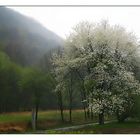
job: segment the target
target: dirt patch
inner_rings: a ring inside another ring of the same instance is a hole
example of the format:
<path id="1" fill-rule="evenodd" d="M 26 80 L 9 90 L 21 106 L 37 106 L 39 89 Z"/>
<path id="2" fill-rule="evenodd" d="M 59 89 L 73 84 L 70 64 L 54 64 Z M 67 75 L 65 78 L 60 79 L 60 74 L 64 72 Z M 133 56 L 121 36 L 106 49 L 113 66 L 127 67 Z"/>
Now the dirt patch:
<path id="1" fill-rule="evenodd" d="M 8 133 L 13 132 L 11 133 L 16 132 L 24 132 L 28 129 L 29 125 L 29 123 L 25 122 L 20 122 L 18 123 L 4 123 L 2 124 L 1 122 L 0 127 L 0 133 Z"/>

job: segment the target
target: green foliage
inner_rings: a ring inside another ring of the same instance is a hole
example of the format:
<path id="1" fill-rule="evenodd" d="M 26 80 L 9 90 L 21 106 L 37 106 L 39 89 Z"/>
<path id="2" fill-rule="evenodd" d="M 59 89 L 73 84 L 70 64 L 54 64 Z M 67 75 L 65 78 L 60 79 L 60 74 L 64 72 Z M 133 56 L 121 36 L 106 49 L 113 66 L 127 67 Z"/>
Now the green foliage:
<path id="1" fill-rule="evenodd" d="M 70 79 L 70 73 L 78 73 L 80 77 L 84 84 L 83 88 L 85 88 L 86 94 L 86 99 L 88 106 L 93 112 L 98 114 L 103 113 L 107 113 L 111 114 L 114 113 L 118 116 L 122 116 L 132 108 L 133 104 L 133 100 L 132 95 L 135 94 L 139 94 L 140 90 L 140 85 L 134 76 L 133 65 L 131 64 L 135 62 L 136 58 L 139 58 L 138 53 L 138 42 L 135 36 L 128 32 L 123 28 L 119 26 L 110 26 L 105 20 L 99 24 L 94 24 L 86 22 L 82 22 L 75 27 L 74 30 L 66 40 L 64 49 L 62 54 L 54 57 L 54 64 L 56 67 L 55 71 L 58 82 L 59 85 L 61 80 L 63 83 L 63 87 L 69 87 L 69 85 L 64 84 L 67 80 L 67 78 Z M 75 74 L 76 79 L 79 77 Z"/>
<path id="2" fill-rule="evenodd" d="M 19 84 L 22 90 L 25 94 L 28 94 L 33 104 L 37 103 L 35 102 L 40 102 L 40 100 L 41 96 L 47 92 L 49 92 L 53 86 L 52 81 L 53 80 L 51 76 L 47 74 L 43 73 L 39 70 L 35 69 L 28 68 L 24 69 L 21 81 L 20 80 Z"/>
<path id="3" fill-rule="evenodd" d="M 41 108 L 45 109 L 48 108 L 56 108 L 57 106 L 55 94 L 54 94 L 52 89 L 54 88 L 54 80 L 52 76 L 49 72 L 45 73 L 41 72 L 41 70 L 38 70 L 34 68 L 25 68 L 18 65 L 11 61 L 10 59 L 4 52 L 0 51 L 0 85 L 1 89 L 0 96 L 1 94 L 0 103 L 0 112 L 15 111 L 30 110 L 33 102 L 36 102 L 38 99 L 43 101 L 41 103 Z M 50 104 L 53 103 L 52 105 Z"/>
<path id="4" fill-rule="evenodd" d="M 0 91 L 1 96 L 0 103 L 0 110 L 1 112 L 11 110 L 11 111 L 17 108 L 18 108 L 19 105 L 20 95 L 18 84 L 19 78 L 20 80 L 21 72 L 21 68 L 12 62 L 10 60 L 6 54 L 2 52 L 0 52 L 0 80 L 1 78 L 0 82 L 1 92 Z M 14 101 L 17 100 L 16 102 Z"/>
<path id="5" fill-rule="evenodd" d="M 133 118 L 140 120 L 140 96 L 138 95 L 136 95 L 132 98 L 134 98 L 134 105 L 132 109 L 131 110 L 131 115 L 129 115 Z"/>

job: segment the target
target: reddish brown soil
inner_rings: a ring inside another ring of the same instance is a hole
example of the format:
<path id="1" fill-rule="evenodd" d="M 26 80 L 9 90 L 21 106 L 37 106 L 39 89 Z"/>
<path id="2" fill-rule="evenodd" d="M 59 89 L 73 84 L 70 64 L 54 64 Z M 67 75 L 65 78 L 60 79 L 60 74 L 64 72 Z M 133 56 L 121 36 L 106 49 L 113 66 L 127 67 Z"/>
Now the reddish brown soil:
<path id="1" fill-rule="evenodd" d="M 23 122 L 19 122 L 17 123 L 1 123 L 0 126 L 0 133 L 4 133 L 17 132 L 25 132 L 27 129 L 29 125 L 28 123 Z"/>

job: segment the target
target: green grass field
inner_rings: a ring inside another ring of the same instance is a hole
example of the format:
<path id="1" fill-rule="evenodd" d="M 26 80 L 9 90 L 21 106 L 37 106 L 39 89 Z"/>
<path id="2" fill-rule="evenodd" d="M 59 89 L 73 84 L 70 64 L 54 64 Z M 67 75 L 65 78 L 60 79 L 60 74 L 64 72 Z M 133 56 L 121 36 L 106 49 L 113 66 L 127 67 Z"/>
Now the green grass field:
<path id="1" fill-rule="evenodd" d="M 64 116 L 65 122 L 62 123 L 60 116 L 60 112 L 57 110 L 52 111 L 48 110 L 50 111 L 39 111 L 38 117 L 38 121 L 37 126 L 38 130 L 44 130 L 51 129 L 55 128 L 68 126 L 82 124 L 91 122 L 95 121 L 94 122 L 98 121 L 96 117 L 93 121 L 89 120 L 85 121 L 84 116 L 84 112 L 81 110 L 74 110 L 72 113 L 72 123 L 69 122 L 69 113 L 68 111 L 64 111 Z M 31 131 L 31 112 L 15 112 L 11 113 L 8 113 L 0 114 L 0 132 L 9 131 L 8 128 L 13 129 L 11 128 L 17 129 L 17 130 L 26 132 L 27 131 Z"/>
<path id="2" fill-rule="evenodd" d="M 122 123 L 114 122 L 102 125 L 87 126 L 87 127 L 82 128 L 71 131 L 48 131 L 49 134 L 140 134 L 140 122 L 135 122 L 130 121 Z"/>
<path id="3" fill-rule="evenodd" d="M 0 114 L 0 123 L 18 122 L 26 122 L 31 120 L 31 112 L 15 112 L 11 113 L 6 113 Z M 60 112 L 57 110 L 52 111 L 54 110 L 49 111 L 51 110 L 47 111 L 39 111 L 38 115 L 38 119 L 39 121 L 42 120 L 59 120 L 59 121 L 61 120 L 60 116 Z M 72 113 L 73 120 L 74 122 L 78 120 L 78 122 L 81 121 L 83 122 L 84 120 L 84 114 L 82 110 L 74 110 Z M 66 109 L 66 111 L 64 111 L 64 117 L 67 122 L 69 119 L 69 113 Z"/>
<path id="4" fill-rule="evenodd" d="M 55 111 L 39 111 L 38 117 L 38 121 L 37 126 L 38 130 L 36 131 L 42 131 L 43 133 L 56 134 L 140 134 L 140 122 L 133 121 L 129 121 L 122 123 L 120 123 L 114 122 L 102 125 L 87 126 L 83 128 L 75 129 L 77 130 L 63 131 L 53 131 L 54 128 L 59 128 L 77 125 L 82 124 L 97 122 L 97 117 L 93 117 L 95 118 L 92 120 L 86 120 L 85 122 L 84 116 L 84 112 L 81 110 L 74 110 L 72 114 L 72 116 L 73 120 L 71 124 L 69 121 L 69 113 L 68 111 L 64 111 L 64 114 L 65 122 L 62 123 L 60 116 L 60 112 L 57 110 L 53 110 Z M 31 112 L 12 112 L 14 113 L 9 113 L 1 114 L 0 117 L 0 133 L 32 133 L 31 124 Z M 106 120 L 110 120 L 111 119 L 106 117 Z"/>

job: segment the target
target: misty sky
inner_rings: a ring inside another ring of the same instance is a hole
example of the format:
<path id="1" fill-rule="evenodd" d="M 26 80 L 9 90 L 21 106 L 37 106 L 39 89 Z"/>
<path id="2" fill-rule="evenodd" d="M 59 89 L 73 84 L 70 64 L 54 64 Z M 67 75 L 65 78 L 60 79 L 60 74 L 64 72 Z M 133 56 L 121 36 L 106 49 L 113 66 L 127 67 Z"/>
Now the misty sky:
<path id="1" fill-rule="evenodd" d="M 74 25 L 75 25 L 81 21 L 87 20 L 88 21 L 94 22 L 98 22 L 104 19 L 108 20 L 111 25 L 118 24 L 124 26 L 128 31 L 133 32 L 135 33 L 138 38 L 140 38 L 140 7 L 10 7 L 13 9 L 23 14 L 31 17 L 35 19 L 41 23 L 46 27 L 54 32 L 60 36 L 64 38 L 68 35 Z"/>

